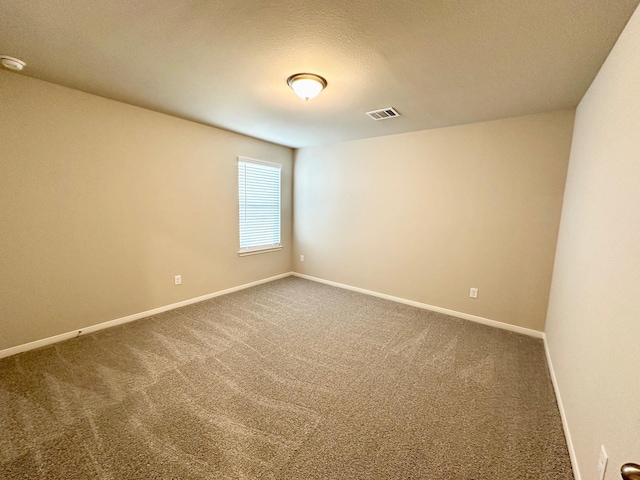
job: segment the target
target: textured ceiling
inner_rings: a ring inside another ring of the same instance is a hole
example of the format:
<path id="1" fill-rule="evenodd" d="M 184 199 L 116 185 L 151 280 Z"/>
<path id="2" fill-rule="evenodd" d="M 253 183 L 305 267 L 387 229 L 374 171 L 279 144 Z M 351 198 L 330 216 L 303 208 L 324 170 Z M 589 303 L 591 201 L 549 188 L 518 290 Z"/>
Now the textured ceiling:
<path id="1" fill-rule="evenodd" d="M 110 98 L 293 147 L 299 147 L 488 120 L 576 106 L 640 0 L 449 0 L 413 1 L 391 0 L 368 1 L 248 0 L 111 0 L 90 3 L 85 0 L 2 0 L 0 7 L 0 53 L 22 58 L 29 65 L 23 74 Z M 288 76 L 302 71 L 323 75 L 330 82 L 326 90 L 309 103 L 297 98 L 285 83 Z M 363 112 L 392 105 L 404 116 L 391 120 L 374 122 Z"/>

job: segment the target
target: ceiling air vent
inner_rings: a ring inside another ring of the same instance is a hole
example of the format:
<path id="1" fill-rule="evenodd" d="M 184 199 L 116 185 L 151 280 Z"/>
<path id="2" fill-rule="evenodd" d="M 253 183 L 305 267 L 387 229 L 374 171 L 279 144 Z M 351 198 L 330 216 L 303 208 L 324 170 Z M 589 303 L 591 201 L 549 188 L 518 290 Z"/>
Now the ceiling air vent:
<path id="1" fill-rule="evenodd" d="M 366 112 L 366 114 L 376 121 L 388 119 L 400 116 L 400 113 L 392 107 L 388 107 L 382 109 Z"/>

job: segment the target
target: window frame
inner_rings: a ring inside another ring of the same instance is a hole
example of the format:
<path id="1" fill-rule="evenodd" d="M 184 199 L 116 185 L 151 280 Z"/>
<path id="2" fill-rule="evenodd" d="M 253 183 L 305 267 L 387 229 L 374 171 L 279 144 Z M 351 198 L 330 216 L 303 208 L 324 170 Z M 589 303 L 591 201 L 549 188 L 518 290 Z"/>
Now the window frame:
<path id="1" fill-rule="evenodd" d="M 283 249 L 282 240 L 282 173 L 283 165 L 277 163 L 246 157 L 238 156 L 236 172 L 237 178 L 237 199 L 238 239 L 238 256 L 246 256 L 271 252 L 278 251 Z M 279 233 L 278 231 L 279 244 L 258 245 L 247 247 L 240 247 L 241 243 L 241 216 L 240 179 L 240 163 L 249 164 L 255 164 L 273 168 L 278 170 L 278 225 Z"/>

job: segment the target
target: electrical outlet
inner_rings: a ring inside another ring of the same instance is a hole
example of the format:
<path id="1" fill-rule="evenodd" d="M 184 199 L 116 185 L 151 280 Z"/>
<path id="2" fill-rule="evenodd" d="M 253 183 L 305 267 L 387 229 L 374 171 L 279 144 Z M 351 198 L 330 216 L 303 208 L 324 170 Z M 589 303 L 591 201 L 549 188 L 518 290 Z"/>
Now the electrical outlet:
<path id="1" fill-rule="evenodd" d="M 598 462 L 598 480 L 604 480 L 608 461 L 608 457 L 603 444 L 602 446 L 601 444 L 600 454 Z"/>
<path id="2" fill-rule="evenodd" d="M 299 258 L 300 262 L 304 262 L 305 260 L 305 259 L 304 255 L 300 255 Z"/>
<path id="3" fill-rule="evenodd" d="M 470 297 L 473 298 L 477 298 L 478 296 L 478 289 L 476 288 L 470 288 Z"/>
<path id="4" fill-rule="evenodd" d="M 181 285 L 182 281 L 181 280 L 181 275 L 175 275 L 174 281 L 175 283 L 175 285 Z"/>

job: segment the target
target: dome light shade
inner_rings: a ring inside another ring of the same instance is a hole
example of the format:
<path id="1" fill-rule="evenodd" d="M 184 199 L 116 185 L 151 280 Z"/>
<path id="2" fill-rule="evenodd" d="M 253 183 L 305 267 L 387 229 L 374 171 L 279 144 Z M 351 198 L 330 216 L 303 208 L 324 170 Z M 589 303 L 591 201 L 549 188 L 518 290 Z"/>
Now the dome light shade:
<path id="1" fill-rule="evenodd" d="M 304 73 L 300 73 L 291 76 L 287 79 L 287 83 L 300 98 L 307 100 L 314 98 L 327 86 L 327 82 L 324 78 L 314 74 Z"/>

